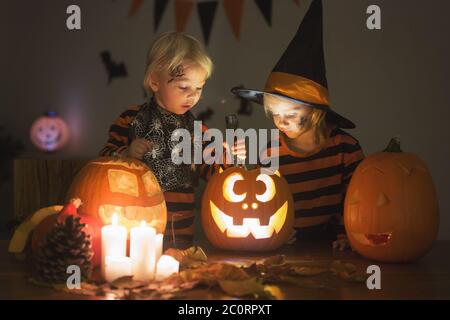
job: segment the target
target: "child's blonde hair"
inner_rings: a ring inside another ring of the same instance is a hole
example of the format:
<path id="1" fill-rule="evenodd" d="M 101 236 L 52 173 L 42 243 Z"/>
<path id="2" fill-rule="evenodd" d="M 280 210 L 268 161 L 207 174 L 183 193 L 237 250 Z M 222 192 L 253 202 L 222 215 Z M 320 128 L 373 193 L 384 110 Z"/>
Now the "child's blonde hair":
<path id="1" fill-rule="evenodd" d="M 209 78 L 213 69 L 213 65 L 212 61 L 199 41 L 191 35 L 185 33 L 175 32 L 167 32 L 160 35 L 153 43 L 147 55 L 147 64 L 143 83 L 146 90 L 151 92 L 151 89 L 148 84 L 151 73 L 156 72 L 158 73 L 163 72 L 172 73 L 178 66 L 182 64 L 183 60 L 188 60 L 192 62 L 205 70 L 207 74 L 207 78 Z"/>
<path id="2" fill-rule="evenodd" d="M 312 129 L 315 133 L 316 142 L 322 147 L 325 143 L 325 142 L 328 137 L 328 127 L 326 119 L 326 111 L 315 108 L 310 107 L 311 111 L 306 122 L 304 126 L 305 131 Z M 273 117 L 272 113 L 268 107 L 267 102 L 271 100 L 282 99 L 274 96 L 270 94 L 264 94 L 264 108 L 266 116 L 273 121 Z M 304 107 L 309 107 L 305 104 L 297 103 L 295 104 Z"/>

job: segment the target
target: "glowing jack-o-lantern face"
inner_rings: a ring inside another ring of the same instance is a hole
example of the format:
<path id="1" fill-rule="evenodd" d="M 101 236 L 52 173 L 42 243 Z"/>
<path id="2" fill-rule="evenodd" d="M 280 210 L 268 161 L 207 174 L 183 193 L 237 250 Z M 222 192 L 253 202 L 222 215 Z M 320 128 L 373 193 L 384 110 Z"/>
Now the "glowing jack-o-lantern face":
<path id="1" fill-rule="evenodd" d="M 113 215 L 117 214 L 119 218 L 119 223 L 129 228 L 137 226 L 144 220 L 147 224 L 156 228 L 158 233 L 163 233 L 165 229 L 167 218 L 166 206 L 163 194 L 155 175 L 141 162 L 135 159 L 124 159 L 109 157 L 104 157 L 92 161 L 82 168 L 73 181 L 67 196 L 68 199 L 75 198 L 80 198 L 83 202 L 79 209 L 79 214 L 99 217 L 104 224 L 111 224 Z"/>
<path id="2" fill-rule="evenodd" d="M 437 235 L 438 227 L 438 208 L 436 194 L 431 177 L 424 162 L 415 155 L 398 151 L 394 153 L 387 148 L 386 152 L 380 152 L 368 157 L 359 165 L 354 173 L 347 191 L 345 202 L 344 220 L 348 238 L 353 248 L 365 257 L 386 262 L 404 262 L 416 260 L 428 251 Z"/>
<path id="3" fill-rule="evenodd" d="M 231 168 L 214 175 L 209 181 L 204 193 L 202 201 L 202 221 L 204 232 L 211 243 L 218 248 L 234 250 L 255 251 L 262 251 L 275 249 L 285 243 L 292 231 L 294 218 L 292 197 L 286 181 L 280 176 L 278 170 L 274 175 L 258 169 L 248 171 L 243 168 Z"/>
<path id="4" fill-rule="evenodd" d="M 69 138 L 69 129 L 66 123 L 54 112 L 47 112 L 44 116 L 40 117 L 33 123 L 31 128 L 30 135 L 31 140 L 36 147 L 41 150 L 47 152 L 56 151 L 62 148 L 68 142 Z"/>

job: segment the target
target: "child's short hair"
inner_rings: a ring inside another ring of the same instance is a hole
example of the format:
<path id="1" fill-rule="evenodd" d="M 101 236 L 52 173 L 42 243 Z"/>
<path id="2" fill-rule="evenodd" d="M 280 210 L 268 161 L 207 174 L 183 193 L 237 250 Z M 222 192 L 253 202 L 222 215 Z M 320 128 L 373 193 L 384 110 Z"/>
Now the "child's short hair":
<path id="1" fill-rule="evenodd" d="M 327 131 L 328 125 L 326 119 L 326 111 L 315 108 L 311 108 L 311 111 L 308 118 L 304 124 L 304 129 L 307 130 L 314 129 L 316 134 L 316 140 L 319 145 L 323 146 L 327 138 Z M 273 121 L 273 116 L 266 104 L 267 100 L 278 99 L 283 99 L 281 98 L 277 98 L 272 95 L 268 94 L 264 94 L 264 108 L 266 116 Z M 309 107 L 305 104 L 305 105 L 299 103 L 297 104 L 305 107 Z"/>
<path id="2" fill-rule="evenodd" d="M 211 75 L 213 67 L 212 61 L 199 41 L 191 35 L 179 32 L 167 32 L 160 35 L 153 43 L 147 55 L 147 64 L 144 79 L 144 85 L 145 89 L 151 91 L 148 85 L 148 81 L 149 77 L 152 72 L 166 72 L 170 74 L 172 72 L 181 64 L 184 59 L 189 60 L 205 70 L 207 74 L 207 78 Z"/>

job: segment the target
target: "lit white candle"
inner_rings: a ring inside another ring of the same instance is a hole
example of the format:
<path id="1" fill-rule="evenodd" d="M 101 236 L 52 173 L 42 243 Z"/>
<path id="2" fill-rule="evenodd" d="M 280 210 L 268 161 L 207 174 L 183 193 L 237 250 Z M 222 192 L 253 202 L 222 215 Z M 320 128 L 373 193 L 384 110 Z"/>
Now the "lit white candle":
<path id="1" fill-rule="evenodd" d="M 157 234 L 156 237 L 156 255 L 155 260 L 158 262 L 162 254 L 163 246 L 163 234 Z"/>
<path id="2" fill-rule="evenodd" d="M 170 256 L 166 255 L 162 255 L 157 263 L 156 280 L 160 281 L 165 279 L 169 277 L 171 275 L 175 273 L 178 273 L 179 269 L 179 263 L 177 260 Z"/>
<path id="3" fill-rule="evenodd" d="M 106 256 L 105 261 L 105 281 L 111 282 L 121 277 L 128 276 L 132 276 L 132 269 L 131 260 L 129 257 L 119 256 L 121 257 L 110 256 Z"/>
<path id="4" fill-rule="evenodd" d="M 102 237 L 101 241 L 102 245 L 102 261 L 101 266 L 102 276 L 105 277 L 105 264 L 107 256 L 116 257 L 126 257 L 127 235 L 127 231 L 126 227 L 118 225 L 118 217 L 115 213 L 112 218 L 112 225 L 103 226 L 101 232 Z"/>
<path id="5" fill-rule="evenodd" d="M 156 247 L 156 230 L 153 228 L 146 225 L 145 221 L 142 221 L 140 226 L 132 228 L 130 234 L 130 256 L 132 263 L 132 270 L 135 280 L 151 280 L 154 278 L 156 259 L 155 261 Z"/>

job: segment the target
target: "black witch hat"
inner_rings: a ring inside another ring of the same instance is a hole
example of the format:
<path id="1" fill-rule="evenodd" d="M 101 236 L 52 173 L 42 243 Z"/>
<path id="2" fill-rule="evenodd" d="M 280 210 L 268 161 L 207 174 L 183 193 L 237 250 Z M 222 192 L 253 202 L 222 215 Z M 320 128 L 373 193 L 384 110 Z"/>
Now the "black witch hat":
<path id="1" fill-rule="evenodd" d="M 323 46 L 323 37 L 322 4 L 321 0 L 313 0 L 296 34 L 280 59 L 268 77 L 265 87 L 263 91 L 241 88 L 234 88 L 231 90 L 234 94 L 262 105 L 264 94 L 268 94 L 285 98 L 292 100 L 296 103 L 305 104 L 311 107 L 323 110 L 327 112 L 327 119 L 341 128 L 354 128 L 355 126 L 351 121 L 340 115 L 331 109 L 329 103 Z"/>

